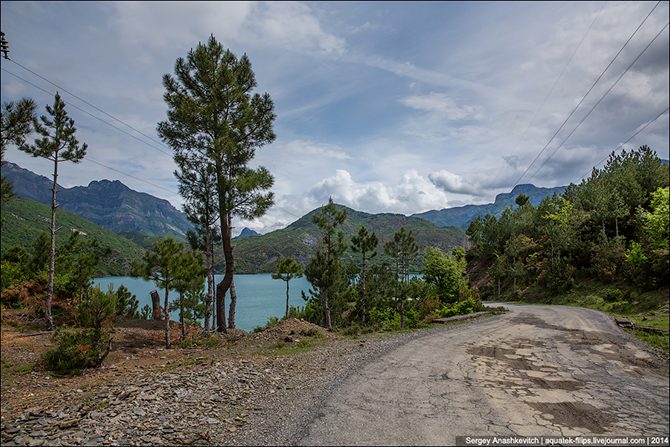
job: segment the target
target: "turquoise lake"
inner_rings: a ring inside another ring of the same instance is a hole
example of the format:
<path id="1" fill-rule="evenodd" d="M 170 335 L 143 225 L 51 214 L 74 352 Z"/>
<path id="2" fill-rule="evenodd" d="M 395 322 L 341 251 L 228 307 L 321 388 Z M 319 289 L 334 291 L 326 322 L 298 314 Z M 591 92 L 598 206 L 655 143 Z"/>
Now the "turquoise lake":
<path id="1" fill-rule="evenodd" d="M 270 274 L 236 274 L 234 278 L 237 296 L 236 319 L 236 327 L 249 331 L 256 327 L 265 325 L 270 316 L 283 317 L 285 310 L 285 292 L 286 282 L 279 280 L 273 280 Z M 139 310 L 146 304 L 151 305 L 150 291 L 157 289 L 153 282 L 131 277 L 105 277 L 94 279 L 93 283 L 100 286 L 103 291 L 107 290 L 109 284 L 112 284 L 115 291 L 122 284 L 139 299 Z M 303 277 L 290 280 L 290 292 L 289 305 L 302 308 L 306 303 L 301 297 L 301 291 L 309 292 L 310 283 Z M 178 321 L 178 311 L 172 310 L 171 315 L 173 320 Z M 178 297 L 176 292 L 170 291 L 170 302 Z M 158 290 L 163 305 L 164 300 L 164 290 Z M 229 299 L 229 294 L 226 298 L 226 314 L 228 313 Z M 216 283 L 222 279 L 222 275 L 216 275 Z"/>

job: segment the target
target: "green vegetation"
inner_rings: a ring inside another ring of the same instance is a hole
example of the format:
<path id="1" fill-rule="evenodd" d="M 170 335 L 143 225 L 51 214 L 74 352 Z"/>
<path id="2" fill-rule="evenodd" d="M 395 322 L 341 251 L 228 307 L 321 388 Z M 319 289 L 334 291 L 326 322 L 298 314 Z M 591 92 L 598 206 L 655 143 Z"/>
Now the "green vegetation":
<path id="1" fill-rule="evenodd" d="M 77 308 L 75 317 L 77 324 L 76 328 L 59 327 L 51 338 L 56 346 L 44 352 L 42 359 L 46 368 L 58 375 L 80 374 L 86 368 L 99 367 L 109 352 L 111 341 L 111 328 L 116 312 L 116 295 L 111 292 L 103 292 L 98 288 L 90 288 L 88 294 Z"/>
<path id="2" fill-rule="evenodd" d="M 320 235 L 317 225 L 312 222 L 312 217 L 320 213 L 321 207 L 307 214 L 285 228 L 256 237 L 244 238 L 233 241 L 236 257 L 235 272 L 247 273 L 274 272 L 277 261 L 283 256 L 289 256 L 304 265 L 314 256 Z M 343 258 L 354 260 L 358 255 L 350 249 L 348 244 L 358 233 L 361 227 L 365 227 L 370 233 L 375 233 L 382 245 L 392 239 L 395 232 L 402 227 L 413 233 L 420 252 L 426 247 L 437 247 L 447 251 L 456 246 L 462 246 L 465 232 L 459 228 L 440 228 L 425 220 L 398 214 L 372 214 L 361 212 L 336 204 L 337 209 L 347 209 L 347 218 L 341 228 L 348 246 Z M 381 264 L 391 260 L 381 252 L 370 264 Z M 410 270 L 416 272 L 420 271 L 422 258 L 418 257 L 411 263 Z M 217 266 L 222 266 L 222 260 L 218 257 Z"/>
<path id="3" fill-rule="evenodd" d="M 281 258 L 277 264 L 276 270 L 272 275 L 272 279 L 282 280 L 286 282 L 285 318 L 288 318 L 289 312 L 289 283 L 291 279 L 302 277 L 303 273 L 303 269 L 300 263 L 289 257 Z"/>
<path id="4" fill-rule="evenodd" d="M 571 184 L 563 195 L 544 199 L 536 208 L 525 200 L 518 200 L 516 209 L 508 208 L 499 219 L 489 215 L 473 221 L 467 231 L 473 244 L 467 254 L 471 277 L 480 287 L 484 296 L 510 300 L 575 305 L 597 309 L 651 323 L 667 329 L 667 288 L 670 282 L 668 240 L 668 170 L 649 147 L 642 146 L 638 150 L 611 155 L 603 168 L 594 170 L 591 176 L 578 185 Z"/>
<path id="5" fill-rule="evenodd" d="M 60 250 L 66 243 L 70 234 L 78 233 L 82 240 L 96 240 L 99 246 L 104 249 L 109 249 L 109 253 L 100 259 L 100 263 L 96 267 L 95 275 L 126 275 L 130 273 L 132 264 L 141 257 L 144 250 L 134 243 L 81 217 L 66 211 L 59 210 L 58 223 L 60 229 L 57 233 L 57 249 Z M 10 249 L 17 246 L 27 250 L 40 235 L 48 230 L 49 226 L 50 207 L 31 200 L 14 198 L 3 204 L 1 208 L 1 214 L 4 222 L 0 236 L 0 252 L 3 258 Z"/>

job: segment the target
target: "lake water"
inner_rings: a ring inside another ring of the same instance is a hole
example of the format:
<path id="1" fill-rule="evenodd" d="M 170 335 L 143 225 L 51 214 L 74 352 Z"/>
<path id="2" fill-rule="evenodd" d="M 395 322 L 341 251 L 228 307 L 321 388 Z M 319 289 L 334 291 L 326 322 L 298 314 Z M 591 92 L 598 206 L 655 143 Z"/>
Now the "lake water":
<path id="1" fill-rule="evenodd" d="M 236 317 L 236 327 L 249 331 L 256 327 L 265 325 L 270 316 L 284 317 L 285 310 L 285 293 L 286 285 L 284 281 L 272 279 L 271 274 L 236 274 L 234 278 L 237 296 Z M 123 285 L 138 298 L 140 310 L 145 304 L 151 305 L 150 291 L 157 289 L 161 298 L 161 306 L 164 301 L 164 290 L 156 288 L 155 283 L 140 278 L 126 277 L 104 277 L 94 279 L 93 283 L 100 286 L 103 291 L 107 290 L 109 284 L 113 284 L 114 290 Z M 308 293 L 310 286 L 309 282 L 303 277 L 290 280 L 289 306 L 304 307 L 305 302 L 301 297 L 301 291 Z M 174 321 L 178 321 L 178 310 L 171 310 L 171 317 Z M 178 295 L 175 291 L 170 291 L 170 301 L 177 299 Z M 226 298 L 226 315 L 228 314 L 229 294 Z M 222 279 L 222 275 L 215 275 L 217 283 Z"/>

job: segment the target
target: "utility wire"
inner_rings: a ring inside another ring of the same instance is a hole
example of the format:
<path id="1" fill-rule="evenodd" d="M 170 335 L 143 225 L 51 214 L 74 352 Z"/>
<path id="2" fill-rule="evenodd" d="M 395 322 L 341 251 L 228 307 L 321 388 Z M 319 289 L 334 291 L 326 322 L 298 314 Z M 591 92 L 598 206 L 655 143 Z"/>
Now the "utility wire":
<path id="1" fill-rule="evenodd" d="M 588 90 L 559 127 L 522 174 L 515 183 L 516 186 L 545 151 L 554 139 L 563 128 L 567 122 L 573 115 L 603 76 L 605 73 L 612 65 L 624 49 L 658 6 L 662 2 L 659 0 L 649 12 L 612 59 L 596 79 Z"/>
<path id="2" fill-rule="evenodd" d="M 521 139 L 523 139 L 525 135 L 534 123 L 539 113 L 545 106 L 547 101 L 552 94 L 554 90 L 570 65 L 578 51 L 581 47 L 592 28 L 604 9 L 606 4 L 603 5 L 591 23 L 565 65 L 563 67 L 561 72 L 554 81 L 552 86 L 542 102 L 535 111 L 530 121 L 524 130 L 521 135 Z"/>
<path id="3" fill-rule="evenodd" d="M 156 184 L 140 178 L 103 164 L 85 156 L 84 159 L 125 176 L 147 184 L 173 194 L 176 192 Z M 49 95 L 53 95 L 53 93 L 3 68 L 1 70 L 17 78 Z M 70 103 L 69 105 L 99 120 L 132 137 L 137 139 L 137 137 L 127 133 L 125 130 L 121 129 L 82 109 L 76 105 Z M 142 140 L 138 140 L 145 144 Z"/>
<path id="4" fill-rule="evenodd" d="M 100 166 L 118 173 L 122 175 L 136 180 L 147 184 L 173 194 L 175 193 L 174 191 L 156 184 L 140 178 L 104 164 L 94 160 L 85 156 L 84 159 Z"/>
<path id="5" fill-rule="evenodd" d="M 584 116 L 561 143 L 550 154 L 542 163 L 536 171 L 530 178 L 532 179 L 558 151 L 565 143 L 591 114 L 602 101 L 614 88 L 622 78 L 656 40 L 670 24 L 669 21 L 654 37 L 637 56 L 626 68 L 619 76 L 616 80 L 591 108 L 588 113 Z"/>
<path id="6" fill-rule="evenodd" d="M 157 140 L 129 124 L 88 101 L 43 76 L 31 69 L 12 59 L 8 60 L 50 84 L 63 91 L 82 102 L 116 121 L 122 124 L 152 141 L 162 146 L 167 147 L 162 142 Z"/>
<path id="7" fill-rule="evenodd" d="M 92 117 L 113 128 L 138 141 L 143 144 L 171 157 L 173 155 L 161 149 L 146 142 L 138 137 L 115 125 L 70 102 L 68 105 Z M 45 93 L 49 94 L 51 97 L 55 94 L 26 79 L 2 67 L 0 67 L 1 70 L 19 79 L 25 83 L 30 85 L 40 90 Z"/>
<path id="8" fill-rule="evenodd" d="M 670 107 L 666 107 L 663 111 L 658 114 L 654 119 L 648 121 L 625 141 L 617 146 L 614 150 L 613 153 L 617 151 L 628 143 L 639 134 L 645 130 L 649 126 L 656 121 L 670 110 Z M 595 164 L 594 168 L 602 164 L 610 157 L 609 153 L 607 156 Z M 580 180 L 582 180 L 591 173 L 592 173 L 592 169 L 581 176 Z"/>

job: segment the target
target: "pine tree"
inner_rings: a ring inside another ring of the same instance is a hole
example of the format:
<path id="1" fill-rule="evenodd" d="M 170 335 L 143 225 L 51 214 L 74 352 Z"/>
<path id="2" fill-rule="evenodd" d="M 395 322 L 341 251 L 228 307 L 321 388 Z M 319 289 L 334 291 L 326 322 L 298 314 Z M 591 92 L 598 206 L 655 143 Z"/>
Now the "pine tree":
<path id="1" fill-rule="evenodd" d="M 360 268 L 360 273 L 361 295 L 360 301 L 361 305 L 361 324 L 365 324 L 366 320 L 366 302 L 367 298 L 366 287 L 366 270 L 367 262 L 376 256 L 376 248 L 378 244 L 378 239 L 375 233 L 369 233 L 365 226 L 361 226 L 357 235 L 352 238 L 352 243 L 351 248 L 354 253 L 359 253 L 361 257 Z"/>
<path id="2" fill-rule="evenodd" d="M 394 259 L 396 278 L 396 285 L 395 298 L 398 302 L 400 318 L 400 327 L 404 328 L 404 313 L 405 291 L 406 287 L 409 282 L 409 275 L 410 263 L 418 255 L 418 248 L 412 231 L 407 232 L 403 226 L 399 231 L 395 233 L 393 241 L 387 242 L 384 246 L 384 250 L 387 255 Z"/>
<path id="3" fill-rule="evenodd" d="M 269 94 L 252 93 L 257 84 L 247 54 L 239 58 L 220 44 L 212 35 L 206 43 L 201 43 L 184 58 L 177 59 L 174 76 L 167 74 L 162 78 L 165 89 L 164 99 L 168 106 L 167 120 L 158 124 L 158 133 L 176 152 L 187 158 L 203 158 L 214 167 L 221 234 L 225 264 L 225 273 L 223 279 L 217 286 L 217 322 L 219 331 L 225 331 L 225 319 L 223 315 L 223 301 L 226 293 L 231 289 L 231 299 L 228 326 L 235 327 L 235 315 L 236 297 L 233 291 L 234 261 L 232 242 L 232 218 L 236 216 L 246 219 L 253 219 L 262 216 L 273 203 L 273 193 L 269 191 L 273 184 L 273 177 L 265 167 L 251 168 L 247 165 L 254 157 L 257 149 L 273 141 L 275 137 L 272 126 L 275 119 L 274 106 Z"/>
<path id="4" fill-rule="evenodd" d="M 272 275 L 272 279 L 280 279 L 286 282 L 286 295 L 285 314 L 285 318 L 288 318 L 289 310 L 289 283 L 291 279 L 298 278 L 303 276 L 303 270 L 302 265 L 291 257 L 282 257 L 278 262 L 275 271 Z"/>
<path id="5" fill-rule="evenodd" d="M 185 295 L 190 292 L 198 291 L 202 292 L 204 285 L 205 273 L 202 263 L 202 253 L 195 251 L 182 251 L 179 255 L 176 261 L 176 269 L 174 275 L 174 289 L 179 295 L 178 302 L 180 313 L 180 325 L 183 340 L 185 337 Z"/>
<path id="6" fill-rule="evenodd" d="M 169 349 L 171 344 L 170 335 L 170 313 L 169 290 L 175 289 L 175 281 L 177 276 L 184 247 L 183 243 L 178 243 L 173 238 L 168 237 L 157 241 L 153 243 L 152 250 L 146 251 L 141 262 L 135 265 L 134 269 L 137 275 L 142 277 L 146 280 L 150 280 L 154 281 L 157 287 L 165 290 L 164 307 L 165 335 L 166 349 Z"/>
<path id="7" fill-rule="evenodd" d="M 207 292 L 205 296 L 204 311 L 204 330 L 209 332 L 214 292 L 214 276 L 213 267 L 214 243 L 220 238 L 214 228 L 219 216 L 217 205 L 216 178 L 213 165 L 209 164 L 196 153 L 179 152 L 174 158 L 180 169 L 174 172 L 179 182 L 179 191 L 186 201 L 183 207 L 184 211 L 188 218 L 195 226 L 197 233 L 189 234 L 189 242 L 192 248 L 200 250 L 204 253 L 207 282 Z M 225 307 L 222 311 L 225 320 Z"/>
<path id="8" fill-rule="evenodd" d="M 340 209 L 334 204 L 331 197 L 327 206 L 322 207 L 320 213 L 313 216 L 312 220 L 321 230 L 322 236 L 315 257 L 311 259 L 305 270 L 306 276 L 310 283 L 318 289 L 322 308 L 322 325 L 332 331 L 332 324 L 329 304 L 329 300 L 343 268 L 339 260 L 346 249 L 343 231 L 340 229 L 346 218 L 347 214 L 347 209 Z"/>
<path id="9" fill-rule="evenodd" d="M 34 130 L 42 137 L 35 140 L 34 144 L 30 145 L 24 143 L 19 146 L 21 150 L 30 154 L 35 157 L 43 157 L 54 163 L 51 212 L 51 249 L 48 288 L 46 302 L 46 319 L 49 330 L 53 329 L 54 324 L 51 312 L 51 305 L 54 293 L 54 285 L 56 250 L 56 212 L 57 204 L 56 200 L 57 188 L 58 166 L 59 162 L 70 161 L 74 163 L 80 162 L 86 154 L 87 144 L 80 144 L 75 136 L 76 130 L 73 119 L 69 117 L 65 109 L 65 104 L 58 93 L 56 93 L 53 106 L 45 106 L 49 117 L 42 115 L 39 120 L 33 119 Z"/>
<path id="10" fill-rule="evenodd" d="M 25 98 L 16 103 L 12 102 L 4 103 L 0 112 L 0 165 L 4 163 L 4 155 L 8 145 L 13 144 L 19 147 L 25 144 L 25 138 L 32 130 L 32 125 L 36 106 L 33 100 Z M 12 185 L 2 177 L 0 177 L 0 201 L 4 202 L 13 197 Z"/>

